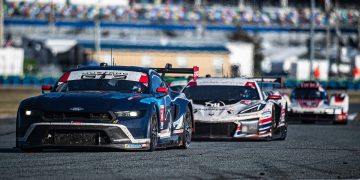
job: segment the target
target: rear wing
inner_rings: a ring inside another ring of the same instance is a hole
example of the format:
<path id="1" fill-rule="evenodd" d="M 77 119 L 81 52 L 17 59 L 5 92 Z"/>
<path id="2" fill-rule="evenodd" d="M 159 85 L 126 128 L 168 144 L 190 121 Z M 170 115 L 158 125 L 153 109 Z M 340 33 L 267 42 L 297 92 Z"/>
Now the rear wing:
<path id="1" fill-rule="evenodd" d="M 262 89 L 264 84 L 266 83 L 267 84 L 272 84 L 274 89 L 277 84 L 280 87 L 278 88 L 282 88 L 284 83 L 283 82 L 283 78 L 279 77 L 255 77 L 253 78 L 248 78 L 253 80 L 256 81 L 259 85 L 260 83 L 260 88 Z"/>
<path id="2" fill-rule="evenodd" d="M 197 66 L 192 67 L 194 68 L 172 68 L 172 65 L 170 64 L 166 64 L 165 68 L 150 68 L 152 69 L 159 73 L 161 73 L 161 76 L 164 77 L 166 73 L 167 74 L 192 74 L 195 81 L 198 79 L 199 75 L 199 67 Z"/>

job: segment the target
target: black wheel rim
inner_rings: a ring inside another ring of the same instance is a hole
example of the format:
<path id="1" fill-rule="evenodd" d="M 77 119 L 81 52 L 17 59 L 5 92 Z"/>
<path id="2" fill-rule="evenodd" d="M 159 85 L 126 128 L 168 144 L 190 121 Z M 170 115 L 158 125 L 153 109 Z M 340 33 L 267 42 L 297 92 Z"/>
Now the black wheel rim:
<path id="1" fill-rule="evenodd" d="M 190 146 L 189 145 L 191 142 L 192 130 L 192 126 L 191 121 L 190 114 L 188 111 L 185 116 L 184 127 L 185 134 L 184 135 L 186 146 Z"/>
<path id="2" fill-rule="evenodd" d="M 152 116 L 151 129 L 151 139 L 152 147 L 154 147 L 155 148 L 157 144 L 157 122 L 156 115 L 154 115 Z"/>

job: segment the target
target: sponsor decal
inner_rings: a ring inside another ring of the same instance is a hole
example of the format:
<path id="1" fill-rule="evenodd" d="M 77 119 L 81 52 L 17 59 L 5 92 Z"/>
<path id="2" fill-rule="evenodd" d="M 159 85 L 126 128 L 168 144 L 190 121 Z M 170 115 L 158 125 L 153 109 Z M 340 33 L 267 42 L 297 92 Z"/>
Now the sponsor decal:
<path id="1" fill-rule="evenodd" d="M 271 116 L 271 111 L 267 111 L 263 113 L 262 112 L 261 119 L 272 117 Z"/>
<path id="2" fill-rule="evenodd" d="M 246 86 L 250 87 L 254 89 L 256 88 L 255 82 L 246 82 L 245 85 Z"/>
<path id="3" fill-rule="evenodd" d="M 130 71 L 109 70 L 87 70 L 83 71 L 73 71 L 63 75 L 59 82 L 64 82 L 72 80 L 89 79 L 110 79 L 123 80 L 136 81 L 141 82 L 147 85 L 148 83 L 148 79 L 146 74 L 140 72 Z"/>
<path id="4" fill-rule="evenodd" d="M 218 107 L 225 106 L 225 103 L 221 101 L 208 101 L 210 102 L 205 102 L 205 106 L 208 107 L 213 107 L 217 108 Z"/>
<path id="5" fill-rule="evenodd" d="M 241 99 L 240 104 L 249 105 L 253 102 L 250 100 L 242 100 Z"/>
<path id="6" fill-rule="evenodd" d="M 81 107 L 73 107 L 68 110 L 75 111 L 81 111 L 85 109 Z"/>
<path id="7" fill-rule="evenodd" d="M 160 129 L 163 129 L 165 118 L 165 109 L 164 105 L 161 105 L 160 108 Z"/>
<path id="8" fill-rule="evenodd" d="M 139 149 L 143 147 L 142 144 L 125 144 L 125 148 L 132 149 Z"/>

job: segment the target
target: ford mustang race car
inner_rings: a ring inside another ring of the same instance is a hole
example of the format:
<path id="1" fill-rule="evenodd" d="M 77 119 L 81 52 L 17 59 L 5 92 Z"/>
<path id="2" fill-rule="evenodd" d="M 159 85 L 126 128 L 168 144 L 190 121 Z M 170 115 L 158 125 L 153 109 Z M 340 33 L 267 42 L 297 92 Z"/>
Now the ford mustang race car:
<path id="1" fill-rule="evenodd" d="M 288 114 L 290 120 L 301 120 L 302 122 L 325 121 L 331 121 L 335 123 L 339 123 L 346 124 L 348 119 L 349 99 L 348 95 L 344 93 L 333 94 L 329 99 L 326 90 L 318 83 L 313 81 L 308 81 L 302 83 L 296 88 L 292 91 L 290 105 L 289 103 Z"/>
<path id="2" fill-rule="evenodd" d="M 16 146 L 24 150 L 40 150 L 46 148 L 64 148 L 103 147 L 122 149 L 154 150 L 158 147 L 166 147 L 173 146 L 186 149 L 190 143 L 194 124 L 192 106 L 191 102 L 181 93 L 171 91 L 162 79 L 165 73 L 192 73 L 197 74 L 198 69 L 172 68 L 168 65 L 164 68 L 150 68 L 115 66 L 109 66 L 103 64 L 99 66 L 78 68 L 65 73 L 57 82 L 54 87 L 48 86 L 42 86 L 42 90 L 51 92 L 38 96 L 23 100 L 20 105 L 17 113 L 16 128 Z"/>
<path id="3" fill-rule="evenodd" d="M 244 78 L 201 78 L 196 81 L 190 81 L 183 91 L 188 98 L 192 100 L 194 111 L 194 116 L 196 127 L 196 131 L 193 135 L 194 138 L 253 138 L 270 140 L 278 138 L 284 140 L 287 134 L 286 108 L 279 101 L 283 98 L 279 95 L 269 94 L 266 96 L 263 94 L 255 80 Z"/>

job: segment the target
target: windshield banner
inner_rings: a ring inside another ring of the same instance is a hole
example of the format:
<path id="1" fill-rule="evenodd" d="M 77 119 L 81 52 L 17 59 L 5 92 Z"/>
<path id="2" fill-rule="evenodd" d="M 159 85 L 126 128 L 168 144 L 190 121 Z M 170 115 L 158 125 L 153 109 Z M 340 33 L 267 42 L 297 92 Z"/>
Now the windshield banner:
<path id="1" fill-rule="evenodd" d="M 85 71 L 75 71 L 71 72 L 69 77 L 68 80 L 69 81 L 73 80 L 90 79 L 114 79 L 118 80 L 139 81 L 142 75 L 146 75 L 144 73 L 140 72 L 129 71 L 109 70 L 87 70 Z"/>

